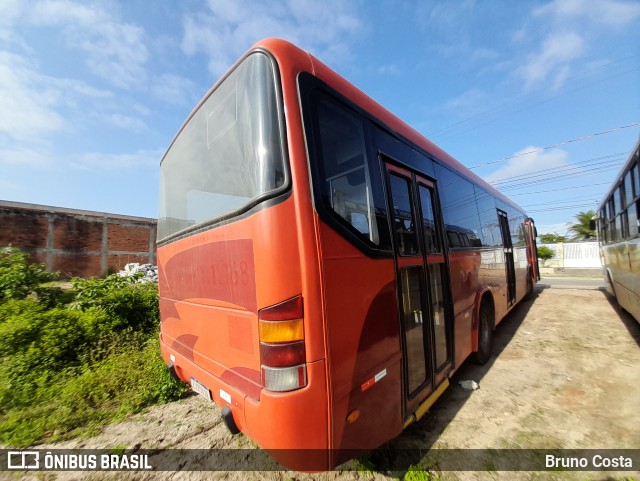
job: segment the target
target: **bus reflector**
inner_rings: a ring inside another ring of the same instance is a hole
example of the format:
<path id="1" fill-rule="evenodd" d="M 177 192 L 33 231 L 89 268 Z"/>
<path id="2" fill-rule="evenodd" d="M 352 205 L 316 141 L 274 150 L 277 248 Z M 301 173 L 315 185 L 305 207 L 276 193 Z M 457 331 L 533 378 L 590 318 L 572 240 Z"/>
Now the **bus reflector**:
<path id="1" fill-rule="evenodd" d="M 305 386 L 307 381 L 306 378 L 306 366 L 303 364 L 301 365 L 283 368 L 277 368 L 262 366 L 262 383 L 265 388 L 272 391 L 291 391 Z"/>
<path id="2" fill-rule="evenodd" d="M 258 313 L 262 386 L 266 389 L 273 391 L 290 391 L 306 386 L 307 381 L 306 376 L 305 352 L 302 297 L 298 296 L 272 306 L 262 309 Z"/>

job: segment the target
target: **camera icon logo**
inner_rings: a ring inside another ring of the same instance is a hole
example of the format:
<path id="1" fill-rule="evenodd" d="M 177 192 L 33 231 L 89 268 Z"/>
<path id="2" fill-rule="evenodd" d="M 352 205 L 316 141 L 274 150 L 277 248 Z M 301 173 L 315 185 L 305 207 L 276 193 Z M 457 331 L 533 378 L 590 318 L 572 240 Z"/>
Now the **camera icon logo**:
<path id="1" fill-rule="evenodd" d="M 35 470 L 39 469 L 39 452 L 35 451 L 7 451 L 7 468 L 10 470 Z"/>

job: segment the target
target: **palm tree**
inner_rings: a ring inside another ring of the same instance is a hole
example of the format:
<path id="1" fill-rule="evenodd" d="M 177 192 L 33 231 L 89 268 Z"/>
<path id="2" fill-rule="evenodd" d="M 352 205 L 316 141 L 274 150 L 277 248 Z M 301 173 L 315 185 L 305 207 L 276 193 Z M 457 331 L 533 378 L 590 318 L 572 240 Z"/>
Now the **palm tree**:
<path id="1" fill-rule="evenodd" d="M 578 222 L 574 224 L 569 227 L 568 231 L 575 234 L 572 240 L 586 240 L 591 239 L 596 237 L 595 231 L 589 228 L 590 221 L 595 215 L 595 211 L 589 210 L 585 212 L 581 212 L 575 216 Z"/>

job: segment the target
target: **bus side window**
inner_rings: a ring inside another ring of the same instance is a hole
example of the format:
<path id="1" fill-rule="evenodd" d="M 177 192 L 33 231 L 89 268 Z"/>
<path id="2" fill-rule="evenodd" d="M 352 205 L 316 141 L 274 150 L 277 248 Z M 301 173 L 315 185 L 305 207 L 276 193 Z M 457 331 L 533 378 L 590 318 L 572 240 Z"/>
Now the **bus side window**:
<path id="1" fill-rule="evenodd" d="M 322 201 L 332 214 L 346 224 L 362 239 L 382 249 L 390 249 L 390 241 L 388 224 L 382 191 L 379 171 L 370 167 L 371 161 L 368 157 L 365 130 L 365 125 L 362 119 L 353 112 L 327 96 L 319 93 L 316 99 L 316 120 L 319 139 L 318 166 Z"/>
<path id="2" fill-rule="evenodd" d="M 629 237 L 632 238 L 640 234 L 640 199 L 635 202 L 635 204 L 630 205 L 628 209 Z"/>
<path id="3" fill-rule="evenodd" d="M 449 247 L 452 248 L 461 247 L 462 244 L 459 237 L 458 233 L 447 229 L 446 234 L 447 232 L 447 237 L 449 241 Z"/>
<path id="4" fill-rule="evenodd" d="M 391 196 L 393 203 L 393 221 L 397 244 L 396 249 L 400 255 L 416 255 L 419 251 L 418 246 L 417 233 L 415 227 L 415 214 L 413 210 L 413 203 L 411 199 L 411 186 L 406 178 L 391 174 L 390 179 Z"/>

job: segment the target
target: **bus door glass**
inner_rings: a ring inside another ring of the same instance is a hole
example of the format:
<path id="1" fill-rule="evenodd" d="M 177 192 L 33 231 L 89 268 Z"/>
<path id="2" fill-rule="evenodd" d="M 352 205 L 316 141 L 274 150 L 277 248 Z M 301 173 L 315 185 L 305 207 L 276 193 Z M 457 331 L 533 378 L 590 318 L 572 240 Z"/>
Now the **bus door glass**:
<path id="1" fill-rule="evenodd" d="M 499 209 L 497 209 L 503 244 L 504 255 L 506 270 L 507 292 L 507 303 L 508 307 L 512 306 L 515 302 L 515 294 L 516 290 L 515 281 L 515 271 L 513 251 L 512 243 L 508 220 L 507 213 Z"/>
<path id="2" fill-rule="evenodd" d="M 532 272 L 532 280 L 535 282 L 540 281 L 539 265 L 538 263 L 536 238 L 537 236 L 535 225 L 533 219 L 529 218 L 523 223 L 526 234 L 526 241 L 528 257 L 528 261 L 531 266 Z"/>
<path id="3" fill-rule="evenodd" d="M 447 367 L 451 367 L 452 354 L 451 349 L 451 338 L 448 323 L 446 322 L 448 310 L 445 303 L 448 281 L 448 273 L 441 234 L 442 230 L 438 222 L 438 218 L 435 214 L 437 204 L 435 200 L 436 192 L 433 184 L 417 176 L 418 199 L 421 212 L 421 224 L 427 276 L 429 287 L 430 314 L 433 330 L 436 385 L 447 375 Z"/>
<path id="4" fill-rule="evenodd" d="M 387 164 L 389 195 L 394 238 L 400 317 L 402 327 L 405 381 L 405 415 L 413 413 L 424 400 L 445 377 L 451 364 L 451 341 L 449 317 L 445 302 L 447 290 L 447 272 L 443 247 L 442 229 L 435 208 L 435 191 L 434 184 L 403 169 Z"/>

